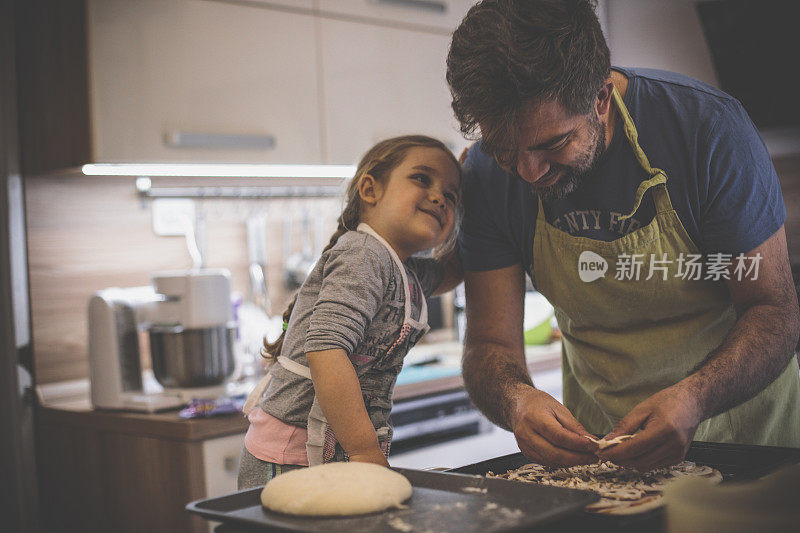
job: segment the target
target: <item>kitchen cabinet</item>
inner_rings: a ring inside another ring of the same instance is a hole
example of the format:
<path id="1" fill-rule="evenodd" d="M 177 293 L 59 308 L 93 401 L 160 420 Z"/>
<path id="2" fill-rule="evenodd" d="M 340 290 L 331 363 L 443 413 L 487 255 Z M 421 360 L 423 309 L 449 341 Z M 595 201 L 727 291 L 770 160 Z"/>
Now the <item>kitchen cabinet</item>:
<path id="1" fill-rule="evenodd" d="M 109 162 L 130 161 L 312 163 L 351 164 L 377 140 L 403 133 L 422 132 L 442 139 L 457 153 L 465 146 L 450 109 L 450 98 L 445 79 L 445 62 L 451 33 L 472 2 L 465 0 L 386 1 L 368 0 L 332 1 L 291 0 L 242 3 L 199 0 L 90 0 L 87 8 L 93 160 Z M 444 5 L 444 11 L 427 6 Z"/>
<path id="2" fill-rule="evenodd" d="M 235 491 L 239 456 L 248 421 L 239 414 L 205 419 L 183 420 L 175 412 L 156 414 L 93 411 L 87 400 L 81 405 L 43 407 L 38 410 L 38 454 L 39 486 L 42 504 L 42 531 L 125 532 L 206 532 L 210 529 L 206 521 L 185 512 L 184 507 L 189 501 Z"/>
<path id="3" fill-rule="evenodd" d="M 377 22 L 408 24 L 451 32 L 456 28 L 470 7 L 474 4 L 476 0 L 319 0 L 319 10 L 324 13 L 331 13 L 373 20 Z"/>
<path id="4" fill-rule="evenodd" d="M 205 494 L 209 496 L 223 495 L 237 490 L 238 468 L 244 440 L 244 434 L 235 434 L 202 441 L 202 451 Z"/>
<path id="5" fill-rule="evenodd" d="M 263 4 L 264 7 L 285 7 L 303 10 L 310 10 L 314 9 L 314 0 L 251 0 L 249 1 L 255 4 Z M 231 0 L 209 0 L 214 1 L 225 2 Z"/>
<path id="6" fill-rule="evenodd" d="M 320 163 L 319 116 L 317 108 L 317 70 L 313 16 L 250 5 L 192 0 L 95 0 L 88 3 L 89 68 L 94 160 L 99 161 L 154 161 Z M 174 144 L 179 134 L 202 134 L 211 146 L 185 147 Z M 283 2 L 302 5 L 307 2 Z"/>
<path id="7" fill-rule="evenodd" d="M 323 115 L 328 162 L 335 164 L 354 164 L 375 141 L 400 134 L 421 133 L 441 139 L 457 154 L 467 145 L 460 133 L 450 107 L 450 95 L 445 81 L 446 59 L 449 43 L 448 36 L 405 29 L 384 27 L 347 21 L 323 19 L 320 23 L 324 94 Z"/>

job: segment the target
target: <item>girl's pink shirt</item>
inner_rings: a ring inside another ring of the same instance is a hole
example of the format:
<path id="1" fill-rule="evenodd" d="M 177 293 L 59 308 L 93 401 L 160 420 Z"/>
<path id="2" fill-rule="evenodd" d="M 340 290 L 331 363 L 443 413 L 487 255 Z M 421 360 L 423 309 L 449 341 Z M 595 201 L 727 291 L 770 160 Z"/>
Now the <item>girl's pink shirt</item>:
<path id="1" fill-rule="evenodd" d="M 250 425 L 245 437 L 245 447 L 249 453 L 260 460 L 283 465 L 289 464 L 294 465 L 308 466 L 308 461 L 306 449 L 307 429 L 287 424 L 256 407 L 249 413 L 248 418 Z"/>

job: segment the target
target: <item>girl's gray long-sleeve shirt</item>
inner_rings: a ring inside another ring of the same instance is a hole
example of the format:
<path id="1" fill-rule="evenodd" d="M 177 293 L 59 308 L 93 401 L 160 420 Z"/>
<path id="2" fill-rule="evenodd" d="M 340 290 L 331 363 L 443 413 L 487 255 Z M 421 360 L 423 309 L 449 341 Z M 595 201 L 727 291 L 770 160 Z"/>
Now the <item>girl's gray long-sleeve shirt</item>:
<path id="1" fill-rule="evenodd" d="M 351 231 L 342 235 L 334 246 L 323 254 L 301 288 L 288 325 L 281 354 L 307 367 L 306 353 L 341 348 L 347 353 L 362 384 L 362 394 L 372 402 L 386 402 L 385 409 L 391 409 L 391 398 L 373 398 L 363 384 L 388 379 L 392 386 L 402 365 L 397 357 L 385 358 L 387 351 L 400 335 L 405 313 L 402 277 L 388 250 L 374 237 L 365 233 Z M 275 364 L 271 370 L 272 380 L 259 406 L 266 412 L 288 424 L 305 427 L 314 396 L 313 382 Z M 412 318 L 419 319 L 422 299 L 429 297 L 443 280 L 444 270 L 432 258 L 412 257 L 405 262 L 412 303 Z"/>

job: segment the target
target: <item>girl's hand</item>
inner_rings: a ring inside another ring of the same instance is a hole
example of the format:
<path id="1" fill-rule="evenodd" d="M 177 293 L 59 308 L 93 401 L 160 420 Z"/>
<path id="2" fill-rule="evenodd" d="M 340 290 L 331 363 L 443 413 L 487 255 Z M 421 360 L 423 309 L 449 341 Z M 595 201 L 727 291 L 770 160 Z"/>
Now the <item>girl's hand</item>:
<path id="1" fill-rule="evenodd" d="M 387 467 L 389 467 L 388 460 L 380 448 L 376 448 L 376 449 L 363 453 L 354 454 L 349 456 L 351 462 L 359 462 L 372 463 Z"/>

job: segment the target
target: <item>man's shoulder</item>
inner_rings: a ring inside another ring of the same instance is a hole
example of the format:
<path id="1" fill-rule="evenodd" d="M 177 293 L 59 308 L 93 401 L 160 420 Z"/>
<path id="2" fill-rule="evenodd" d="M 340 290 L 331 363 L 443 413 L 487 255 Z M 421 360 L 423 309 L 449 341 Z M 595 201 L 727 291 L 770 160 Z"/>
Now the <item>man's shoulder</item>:
<path id="1" fill-rule="evenodd" d="M 707 83 L 684 74 L 659 69 L 620 67 L 612 67 L 625 74 L 629 81 L 629 88 L 634 91 L 634 96 L 643 97 L 650 93 L 678 94 L 684 97 L 715 100 L 726 103 L 736 102 L 735 98 L 721 90 Z"/>
<path id="2" fill-rule="evenodd" d="M 482 150 L 482 141 L 478 140 L 470 149 L 463 165 L 463 194 L 468 196 L 477 194 L 486 198 L 500 196 L 504 197 L 508 195 L 517 196 L 523 187 L 522 181 L 500 168 L 493 156 Z"/>
<path id="3" fill-rule="evenodd" d="M 468 173 L 476 171 L 481 173 L 485 173 L 492 170 L 496 163 L 493 157 L 487 153 L 482 148 L 482 140 L 478 139 L 469 149 L 466 158 L 463 164 L 464 171 Z"/>
<path id="4" fill-rule="evenodd" d="M 682 74 L 661 70 L 640 68 L 620 69 L 629 79 L 628 89 L 624 99 L 640 133 L 640 137 L 646 140 L 660 137 L 671 132 L 682 132 L 680 136 L 692 145 L 698 142 L 705 143 L 716 135 L 718 131 L 728 128 L 733 130 L 748 126 L 749 119 L 745 110 L 737 99 L 706 83 Z M 649 146 L 653 150 L 653 142 Z"/>

